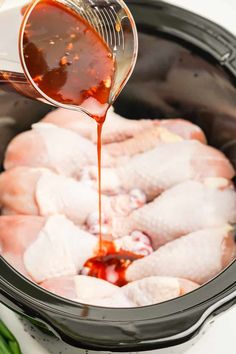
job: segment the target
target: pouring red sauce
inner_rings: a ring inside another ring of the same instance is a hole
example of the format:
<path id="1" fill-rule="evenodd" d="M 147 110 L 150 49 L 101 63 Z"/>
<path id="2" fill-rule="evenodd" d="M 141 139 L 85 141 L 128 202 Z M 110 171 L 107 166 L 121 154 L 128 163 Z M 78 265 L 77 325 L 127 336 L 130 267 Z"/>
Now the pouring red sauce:
<path id="1" fill-rule="evenodd" d="M 85 266 L 90 269 L 89 275 L 108 280 L 108 270 L 113 267 L 116 280 L 113 282 L 120 286 L 125 284 L 125 270 L 131 261 L 140 257 L 124 252 L 117 253 L 112 244 L 102 240 L 101 225 L 102 221 L 101 190 L 101 141 L 102 127 L 106 117 L 110 93 L 115 73 L 115 64 L 111 50 L 100 36 L 85 19 L 64 5 L 50 0 L 41 0 L 33 10 L 26 25 L 23 40 L 23 50 L 25 65 L 36 86 L 49 98 L 66 105 L 89 107 L 93 105 L 93 117 L 97 122 L 98 185 L 99 197 L 99 223 L 100 227 L 99 240 L 99 249 L 96 257 L 87 261 Z"/>
<path id="2" fill-rule="evenodd" d="M 144 257 L 121 249 L 118 252 L 113 242 L 103 240 L 101 246 L 98 253 L 95 257 L 90 259 L 86 262 L 84 266 L 86 270 L 87 275 L 95 277 L 106 280 L 115 285 L 120 286 L 124 286 L 127 282 L 125 275 L 126 270 L 131 263 L 135 260 Z"/>

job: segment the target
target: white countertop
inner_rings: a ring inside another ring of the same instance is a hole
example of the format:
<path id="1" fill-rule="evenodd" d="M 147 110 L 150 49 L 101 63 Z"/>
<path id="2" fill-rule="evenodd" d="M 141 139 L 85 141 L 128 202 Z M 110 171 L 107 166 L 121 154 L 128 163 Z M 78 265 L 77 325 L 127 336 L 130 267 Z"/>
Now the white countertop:
<path id="1" fill-rule="evenodd" d="M 235 346 L 236 320 L 236 306 L 219 317 L 217 317 L 215 322 L 210 327 L 203 336 L 186 354 L 235 354 L 236 350 Z M 168 2 L 185 8 L 210 19 L 225 27 L 236 35 L 236 0 L 169 0 Z M 43 346 L 35 341 L 32 337 L 25 333 L 24 329 L 21 323 L 17 318 L 17 316 L 7 309 L 0 305 L 0 316 L 13 331 L 20 343 L 24 354 L 48 354 L 52 352 L 47 350 L 45 345 Z M 63 347 L 57 341 L 56 345 L 60 350 L 64 354 Z M 65 353 L 69 354 L 73 354 L 77 351 L 68 349 Z"/>

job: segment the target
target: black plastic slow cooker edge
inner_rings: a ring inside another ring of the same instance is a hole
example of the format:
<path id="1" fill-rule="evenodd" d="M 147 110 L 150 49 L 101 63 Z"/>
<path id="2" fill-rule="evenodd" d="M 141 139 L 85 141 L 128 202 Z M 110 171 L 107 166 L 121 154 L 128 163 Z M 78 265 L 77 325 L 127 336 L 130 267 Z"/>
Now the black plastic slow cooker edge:
<path id="1" fill-rule="evenodd" d="M 235 262 L 217 277 L 199 289 L 187 295 L 156 305 L 132 309 L 113 309 L 82 305 L 58 297 L 40 288 L 24 278 L 1 258 L 1 274 L 0 278 L 1 294 L 1 300 L 4 304 L 18 313 L 26 316 L 46 326 L 49 330 L 69 344 L 83 349 L 113 351 L 143 351 L 172 346 L 185 342 L 197 334 L 206 320 L 230 307 L 235 303 L 236 293 L 236 284 L 232 281 L 236 268 Z"/>
<path id="2" fill-rule="evenodd" d="M 140 24 L 143 27 L 145 20 L 143 19 L 148 18 L 147 27 L 152 30 L 173 36 L 200 49 L 211 56 L 236 76 L 236 43 L 235 36 L 222 27 L 211 21 L 191 12 L 163 1 L 157 0 L 128 0 L 126 1 L 135 19 L 138 28 Z"/>
<path id="3" fill-rule="evenodd" d="M 197 290 L 180 298 L 156 305 L 142 308 L 130 309 L 112 309 L 95 307 L 77 304 L 53 295 L 31 283 L 13 269 L 1 258 L 0 263 L 0 298 L 3 303 L 19 313 L 46 324 L 53 332 L 61 337 L 65 342 L 81 348 L 94 350 L 135 351 L 150 350 L 178 344 L 186 341 L 197 333 L 206 319 L 213 315 L 217 314 L 235 303 L 236 293 L 236 284 L 235 280 L 236 262 L 232 263 L 227 269 L 214 279 Z M 236 74 L 235 46 L 236 40 L 232 35 L 218 26 L 194 14 L 159 1 L 131 1 L 127 1 L 138 25 L 143 21 L 144 17 L 149 17 L 148 25 L 161 32 L 173 35 L 202 49 L 212 56 L 234 74 Z"/>

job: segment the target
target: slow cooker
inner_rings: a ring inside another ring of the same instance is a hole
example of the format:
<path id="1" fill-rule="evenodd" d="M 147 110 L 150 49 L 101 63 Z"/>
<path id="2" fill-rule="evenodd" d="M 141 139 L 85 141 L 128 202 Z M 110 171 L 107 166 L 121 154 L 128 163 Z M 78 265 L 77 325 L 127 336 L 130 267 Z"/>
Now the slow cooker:
<path id="1" fill-rule="evenodd" d="M 135 18 L 138 27 L 140 48 L 137 64 L 133 75 L 115 104 L 116 111 L 127 118 L 182 118 L 190 120 L 201 127 L 206 134 L 210 144 L 223 151 L 236 168 L 236 38 L 221 27 L 195 14 L 161 1 L 153 0 L 128 0 L 127 2 Z M 125 309 L 102 308 L 79 304 L 59 297 L 40 288 L 26 279 L 0 257 L 0 298 L 1 302 L 25 318 L 41 331 L 58 337 L 63 341 L 86 352 L 93 351 L 124 352 L 155 351 L 162 353 L 172 353 L 181 352 L 188 342 L 197 336 L 206 322 L 232 306 L 236 300 L 236 261 L 211 281 L 189 294 L 160 304 L 141 308 Z M 15 94 L 2 92 L 0 96 L 0 156 L 2 162 L 6 146 L 14 135 L 30 128 L 31 124 L 39 120 L 52 108 L 42 103 L 27 99 Z"/>

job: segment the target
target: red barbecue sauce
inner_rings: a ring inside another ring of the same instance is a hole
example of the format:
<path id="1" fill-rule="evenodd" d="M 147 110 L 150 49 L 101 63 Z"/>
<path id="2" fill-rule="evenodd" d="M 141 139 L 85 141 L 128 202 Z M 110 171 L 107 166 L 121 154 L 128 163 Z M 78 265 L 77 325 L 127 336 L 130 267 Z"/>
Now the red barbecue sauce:
<path id="1" fill-rule="evenodd" d="M 140 257 L 126 252 L 116 252 L 114 245 L 102 240 L 101 223 L 101 142 L 102 127 L 106 117 L 110 93 L 115 73 L 115 64 L 112 53 L 106 43 L 84 18 L 74 12 L 64 5 L 52 0 L 41 0 L 36 6 L 31 13 L 25 28 L 23 40 L 23 54 L 27 69 L 34 82 L 42 92 L 52 99 L 60 103 L 83 107 L 89 99 L 88 108 L 92 100 L 95 104 L 94 109 L 95 113 L 92 117 L 97 121 L 98 182 L 99 198 L 99 221 L 100 229 L 98 253 L 96 257 L 87 261 L 85 266 L 90 269 L 89 275 L 107 280 L 108 269 L 113 268 L 117 275 L 117 279 L 114 283 L 121 286 L 125 284 L 125 271 L 131 261 Z M 26 12 L 25 7 L 21 11 Z"/>
<path id="2" fill-rule="evenodd" d="M 115 285 L 119 286 L 123 286 L 127 283 L 125 275 L 126 270 L 131 263 L 135 260 L 144 257 L 121 249 L 118 253 L 113 242 L 103 240 L 102 245 L 98 252 L 97 256 L 88 260 L 84 265 L 89 271 L 88 275 L 109 281 Z"/>

